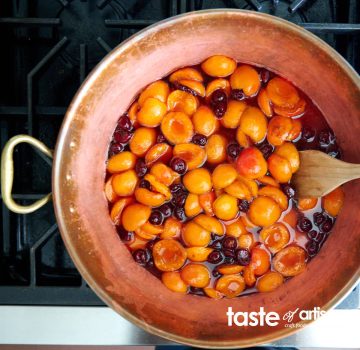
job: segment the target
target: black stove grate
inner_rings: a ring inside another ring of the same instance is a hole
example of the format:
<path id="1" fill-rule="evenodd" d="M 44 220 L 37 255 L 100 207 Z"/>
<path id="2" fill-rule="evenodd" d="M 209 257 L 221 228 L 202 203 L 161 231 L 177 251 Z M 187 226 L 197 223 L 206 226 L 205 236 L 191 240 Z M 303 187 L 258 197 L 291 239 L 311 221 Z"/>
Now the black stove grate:
<path id="1" fill-rule="evenodd" d="M 360 69 L 359 49 L 360 45 L 360 5 L 358 0 L 218 0 L 211 1 L 191 0 L 139 0 L 135 1 L 115 0 L 6 0 L 0 2 L 0 44 L 2 48 L 0 58 L 0 137 L 1 149 L 10 137 L 22 133 L 33 135 L 50 147 L 54 148 L 58 132 L 67 107 L 79 86 L 91 69 L 116 45 L 139 30 L 162 19 L 189 11 L 213 8 L 239 8 L 269 13 L 294 22 L 313 32 L 334 47 L 359 73 Z M 2 202 L 1 211 L 0 254 L 0 304 L 59 305 L 103 305 L 82 279 L 69 257 L 60 237 L 51 203 L 32 214 L 22 215 L 10 213 Z M 19 145 L 14 154 L 15 169 L 14 196 L 20 204 L 29 204 L 51 190 L 51 162 L 45 157 L 25 145 Z M 360 292 L 358 287 L 343 304 L 344 309 L 359 307 Z"/>

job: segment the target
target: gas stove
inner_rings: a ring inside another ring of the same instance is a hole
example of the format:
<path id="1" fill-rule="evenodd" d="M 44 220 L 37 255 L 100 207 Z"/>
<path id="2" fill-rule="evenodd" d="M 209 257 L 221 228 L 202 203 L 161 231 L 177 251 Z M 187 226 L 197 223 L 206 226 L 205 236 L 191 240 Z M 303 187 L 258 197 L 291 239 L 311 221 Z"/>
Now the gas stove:
<path id="1" fill-rule="evenodd" d="M 3 48 L 0 57 L 0 140 L 1 149 L 9 138 L 18 134 L 29 134 L 39 139 L 51 148 L 55 147 L 56 138 L 67 107 L 79 86 L 93 67 L 114 47 L 139 30 L 162 19 L 189 11 L 214 8 L 237 8 L 268 13 L 296 23 L 317 35 L 333 47 L 360 73 L 360 2 L 356 0 L 203 0 L 136 0 L 132 1 L 110 0 L 8 0 L 0 2 L 0 43 Z M 31 215 L 12 214 L 2 203 L 1 211 L 0 252 L 0 305 L 63 306 L 104 306 L 103 302 L 91 291 L 74 266 L 61 240 L 51 202 Z M 21 204 L 28 204 L 51 191 L 51 161 L 26 145 L 19 145 L 14 152 L 15 175 L 13 196 Z M 360 308 L 360 291 L 358 286 L 337 308 L 353 310 Z"/>

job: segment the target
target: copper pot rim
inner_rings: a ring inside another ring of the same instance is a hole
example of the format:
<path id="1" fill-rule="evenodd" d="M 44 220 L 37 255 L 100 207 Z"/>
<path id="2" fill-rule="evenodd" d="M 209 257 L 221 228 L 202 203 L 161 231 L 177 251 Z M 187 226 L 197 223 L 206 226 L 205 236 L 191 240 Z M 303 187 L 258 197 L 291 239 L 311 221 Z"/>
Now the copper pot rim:
<path id="1" fill-rule="evenodd" d="M 67 111 L 61 127 L 55 150 L 52 178 L 53 195 L 55 212 L 61 235 L 67 250 L 73 261 L 84 279 L 101 300 L 123 317 L 137 326 L 150 333 L 168 340 L 202 348 L 241 348 L 273 342 L 296 333 L 303 328 L 286 328 L 268 335 L 249 340 L 212 341 L 200 340 L 179 336 L 150 325 L 126 310 L 109 296 L 90 274 L 78 255 L 75 247 L 71 244 L 70 235 L 62 215 L 63 209 L 60 205 L 61 186 L 58 175 L 62 166 L 61 161 L 65 140 L 73 118 L 82 101 L 82 99 L 104 68 L 110 65 L 112 61 L 130 46 L 159 29 L 184 20 L 190 17 L 233 15 L 239 15 L 239 20 L 245 16 L 255 17 L 263 21 L 271 22 L 296 35 L 301 36 L 326 52 L 348 76 L 360 90 L 360 79 L 353 67 L 339 54 L 330 46 L 315 35 L 299 26 L 286 20 L 270 15 L 247 10 L 233 9 L 210 9 L 190 12 L 171 17 L 158 22 L 141 30 L 125 40 L 104 57 L 100 63 L 95 67 L 82 84 L 75 95 Z M 331 310 L 348 296 L 360 280 L 360 264 L 358 269 L 352 277 L 341 289 L 335 297 L 322 306 L 322 310 L 327 311 Z M 314 320 L 302 322 L 304 326 L 311 324 Z"/>

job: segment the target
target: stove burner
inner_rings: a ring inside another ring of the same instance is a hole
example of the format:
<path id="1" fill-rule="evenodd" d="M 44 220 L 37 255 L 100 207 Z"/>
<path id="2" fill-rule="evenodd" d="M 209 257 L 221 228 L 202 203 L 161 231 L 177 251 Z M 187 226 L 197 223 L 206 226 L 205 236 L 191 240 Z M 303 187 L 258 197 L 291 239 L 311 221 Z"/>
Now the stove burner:
<path id="1" fill-rule="evenodd" d="M 62 7 L 58 15 L 61 22 L 59 29 L 59 35 L 68 37 L 69 42 L 62 54 L 65 61 L 75 66 L 81 66 L 81 60 L 86 61 L 86 64 L 93 65 L 99 62 L 103 56 L 121 41 L 121 31 L 117 30 L 112 30 L 105 25 L 105 19 L 124 19 L 126 16 L 125 11 L 122 6 L 117 0 L 113 1 L 108 5 L 100 5 L 93 1 L 84 1 L 77 0 L 68 2 L 66 6 Z"/>
<path id="2" fill-rule="evenodd" d="M 289 21 L 296 23 L 307 22 L 307 20 L 304 14 L 301 10 L 297 8 L 293 13 L 289 12 L 292 4 L 293 6 L 292 1 L 286 0 L 257 0 L 256 3 L 258 11 L 264 13 L 271 14 Z M 253 9 L 253 5 L 247 4 L 244 9 Z"/>

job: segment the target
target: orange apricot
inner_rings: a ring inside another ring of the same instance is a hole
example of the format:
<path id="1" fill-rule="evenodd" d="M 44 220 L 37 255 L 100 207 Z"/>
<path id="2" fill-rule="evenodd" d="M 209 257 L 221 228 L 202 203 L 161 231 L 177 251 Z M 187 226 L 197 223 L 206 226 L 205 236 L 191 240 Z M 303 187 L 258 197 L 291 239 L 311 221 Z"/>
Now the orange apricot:
<path id="1" fill-rule="evenodd" d="M 292 132 L 293 124 L 292 119 L 285 117 L 279 116 L 275 116 L 270 119 L 268 126 L 267 137 L 268 142 L 274 146 L 278 146 L 282 144 L 287 140 L 288 140 L 291 130 Z"/>
<path id="2" fill-rule="evenodd" d="M 199 195 L 191 193 L 189 193 L 185 201 L 184 209 L 185 211 L 185 215 L 188 217 L 193 217 L 199 214 L 203 211 L 202 207 L 200 205 L 199 199 Z"/>
<path id="3" fill-rule="evenodd" d="M 266 196 L 271 198 L 278 204 L 281 209 L 281 210 L 285 211 L 288 207 L 288 199 L 284 192 L 279 188 L 268 185 L 263 187 L 259 190 L 258 194 L 262 196 Z"/>
<path id="4" fill-rule="evenodd" d="M 246 148 L 250 147 L 252 143 L 249 137 L 239 128 L 238 128 L 236 132 L 236 139 L 239 144 L 243 147 Z"/>
<path id="5" fill-rule="evenodd" d="M 204 135 L 208 137 L 215 133 L 219 128 L 219 122 L 210 108 L 204 105 L 201 105 L 197 110 L 193 116 L 192 119 L 193 125 L 194 123 L 194 128 L 195 132 Z"/>
<path id="6" fill-rule="evenodd" d="M 243 223 L 247 229 L 251 229 L 259 227 L 251 221 L 248 215 L 249 214 L 244 214 L 246 215 L 242 215 L 241 214 L 240 219 Z"/>
<path id="7" fill-rule="evenodd" d="M 223 136 L 218 134 L 214 134 L 209 137 L 209 138 L 205 148 L 207 155 L 207 161 L 211 164 L 218 164 L 224 162 L 226 159 L 227 153 L 226 155 L 227 139 Z"/>
<path id="8" fill-rule="evenodd" d="M 251 265 L 245 266 L 244 272 L 243 270 L 243 275 L 245 283 L 248 287 L 250 287 L 254 286 L 256 282 L 256 278 L 254 272 L 254 266 L 250 264 Z"/>
<path id="9" fill-rule="evenodd" d="M 169 95 L 167 101 L 167 106 L 169 111 L 182 112 L 188 115 L 193 115 L 197 109 L 199 104 L 198 99 L 194 96 L 187 92 L 179 90 L 173 90 Z"/>
<path id="10" fill-rule="evenodd" d="M 203 289 L 206 295 L 211 298 L 216 299 L 221 299 L 225 296 L 220 292 L 212 288 L 207 287 Z"/>
<path id="11" fill-rule="evenodd" d="M 279 219 L 281 214 L 281 210 L 279 206 L 272 198 L 261 196 L 255 198 L 252 203 L 251 202 L 248 214 L 250 219 L 252 223 L 258 226 L 269 226 L 275 223 Z"/>
<path id="12" fill-rule="evenodd" d="M 272 117 L 273 113 L 273 110 L 271 102 L 265 89 L 262 89 L 258 95 L 257 97 L 257 101 L 258 105 L 263 113 L 268 117 Z"/>
<path id="13" fill-rule="evenodd" d="M 345 197 L 343 189 L 339 187 L 334 190 L 322 198 L 322 205 L 325 211 L 330 215 L 334 217 L 336 217 L 340 211 L 343 205 Z"/>
<path id="14" fill-rule="evenodd" d="M 193 127 L 191 120 L 185 113 L 181 112 L 170 112 L 166 114 L 161 123 L 161 130 L 166 139 L 173 144 L 185 143 L 190 142 L 194 132 Z"/>
<path id="15" fill-rule="evenodd" d="M 112 179 L 112 185 L 115 193 L 119 196 L 129 196 L 133 194 L 138 181 L 138 178 L 135 171 L 131 169 L 119 174 L 114 175 Z"/>
<path id="16" fill-rule="evenodd" d="M 138 202 L 151 207 L 157 207 L 163 204 L 166 200 L 164 195 L 160 193 L 156 193 L 149 190 L 145 188 L 137 187 L 139 188 L 136 188 L 134 193 L 135 197 Z"/>
<path id="17" fill-rule="evenodd" d="M 122 225 L 126 231 L 136 231 L 134 230 L 140 227 L 147 222 L 150 216 L 151 212 L 151 208 L 148 206 L 142 204 L 136 203 L 132 204 L 130 204 L 123 210 L 123 214 L 121 218 L 122 220 Z"/>
<path id="18" fill-rule="evenodd" d="M 206 261 L 208 256 L 213 250 L 212 248 L 204 247 L 189 247 L 191 248 L 186 248 L 187 254 L 188 259 L 194 262 L 202 262 Z"/>
<path id="19" fill-rule="evenodd" d="M 256 94 L 260 88 L 261 84 L 260 78 L 258 73 L 253 67 L 246 65 L 240 65 L 234 72 L 230 78 L 231 89 L 237 89 L 242 90 L 248 96 L 252 96 Z"/>
<path id="20" fill-rule="evenodd" d="M 203 209 L 207 215 L 214 216 L 213 208 L 212 207 L 216 197 L 214 192 L 212 191 L 207 193 L 201 194 L 199 196 L 199 201 L 200 205 Z"/>
<path id="21" fill-rule="evenodd" d="M 250 250 L 253 246 L 255 243 L 254 237 L 252 233 L 248 232 L 244 233 L 242 233 L 238 239 L 238 247 L 241 248 Z"/>
<path id="22" fill-rule="evenodd" d="M 202 70 L 207 74 L 214 77 L 225 77 L 231 75 L 234 71 L 236 67 L 236 63 L 233 59 L 226 56 L 220 55 L 214 55 L 205 60 L 201 65 Z"/>
<path id="23" fill-rule="evenodd" d="M 299 198 L 297 202 L 297 205 L 300 210 L 304 211 L 312 209 L 317 205 L 318 199 L 319 198 L 312 197 L 308 197 L 306 198 Z"/>
<path id="24" fill-rule="evenodd" d="M 139 237 L 146 240 L 152 240 L 156 238 L 156 235 L 150 233 L 140 227 L 136 229 L 135 230 L 135 234 Z"/>
<path id="25" fill-rule="evenodd" d="M 107 167 L 107 171 L 111 173 L 115 173 L 120 172 L 134 168 L 136 161 L 136 156 L 131 152 L 127 151 L 123 151 L 123 152 L 114 155 L 108 160 Z"/>
<path id="26" fill-rule="evenodd" d="M 178 220 L 174 218 L 170 217 L 167 219 L 166 220 L 164 226 L 163 231 L 160 235 L 160 236 L 162 239 L 171 238 L 176 238 L 180 237 L 182 228 L 182 223 Z"/>
<path id="27" fill-rule="evenodd" d="M 247 107 L 243 113 L 241 117 L 239 127 L 243 133 L 249 137 L 255 143 L 259 142 L 265 138 L 267 130 L 267 120 L 265 116 L 258 107 Z"/>
<path id="28" fill-rule="evenodd" d="M 249 179 L 241 175 L 238 175 L 238 180 L 245 184 L 248 188 L 252 197 L 257 197 L 258 193 L 258 185 L 256 181 L 251 179 Z"/>
<path id="29" fill-rule="evenodd" d="M 302 129 L 302 124 L 300 120 L 298 119 L 291 119 L 292 123 L 292 127 L 286 139 L 286 141 L 292 141 L 296 139 L 300 136 Z"/>
<path id="30" fill-rule="evenodd" d="M 226 111 L 222 119 L 221 120 L 221 124 L 226 128 L 234 129 L 238 127 L 241 121 L 242 116 L 244 112 L 247 108 L 247 104 L 243 101 L 230 100 L 228 103 Z"/>
<path id="31" fill-rule="evenodd" d="M 249 147 L 241 152 L 236 162 L 237 170 L 239 174 L 247 178 L 252 179 L 256 179 L 262 177 L 266 174 L 267 170 L 267 164 L 265 160 L 261 151 L 254 147 Z"/>
<path id="32" fill-rule="evenodd" d="M 231 220 L 233 219 L 237 216 L 238 212 L 238 207 L 237 205 L 238 203 L 236 198 L 228 194 L 222 194 L 214 201 L 213 205 L 213 209 L 215 214 L 219 219 L 224 220 Z"/>
<path id="33" fill-rule="evenodd" d="M 284 79 L 279 77 L 275 77 L 269 81 L 266 88 L 268 95 L 270 99 L 274 105 L 286 108 L 290 108 L 295 106 L 299 102 L 300 98 L 296 89 L 293 85 Z"/>
<path id="34" fill-rule="evenodd" d="M 140 106 L 138 102 L 136 100 L 131 106 L 128 111 L 128 115 L 130 120 L 133 125 L 133 126 L 137 127 L 138 125 L 137 118 L 137 114 L 140 109 Z"/>
<path id="35" fill-rule="evenodd" d="M 279 273 L 274 271 L 269 271 L 258 279 L 256 286 L 257 290 L 260 292 L 269 292 L 273 291 L 283 284 L 284 280 L 283 276 Z"/>
<path id="36" fill-rule="evenodd" d="M 286 108 L 278 106 L 275 105 L 274 108 L 275 113 L 282 116 L 287 117 L 299 117 L 303 115 L 305 111 L 306 103 L 304 99 L 300 99 L 296 105 L 292 107 L 288 108 Z"/>
<path id="37" fill-rule="evenodd" d="M 126 242 L 126 244 L 131 250 L 132 251 L 139 249 L 144 249 L 149 241 L 150 240 L 144 239 L 140 237 L 135 234 L 133 240 L 129 242 Z"/>
<path id="38" fill-rule="evenodd" d="M 288 229 L 284 224 L 280 223 L 276 223 L 272 225 L 262 229 L 260 233 L 260 237 L 262 241 L 271 252 L 271 253 L 275 254 L 287 245 L 290 239 L 290 235 Z"/>
<path id="39" fill-rule="evenodd" d="M 186 162 L 189 171 L 200 167 L 205 163 L 206 159 L 206 153 L 204 149 L 204 148 L 192 143 L 185 143 L 183 144 L 179 144 L 175 145 L 173 151 L 173 155 L 174 157 L 178 157 L 182 159 Z"/>
<path id="40" fill-rule="evenodd" d="M 247 231 L 243 223 L 240 219 L 239 219 L 230 224 L 226 225 L 226 235 L 238 238 L 243 234 L 247 233 Z"/>
<path id="41" fill-rule="evenodd" d="M 224 275 L 230 275 L 237 274 L 244 270 L 244 266 L 238 265 L 234 265 L 225 264 L 218 266 L 217 271 Z"/>
<path id="42" fill-rule="evenodd" d="M 269 171 L 274 178 L 280 183 L 286 183 L 291 179 L 292 175 L 292 170 L 290 162 L 285 158 L 273 153 L 268 159 L 268 167 Z"/>
<path id="43" fill-rule="evenodd" d="M 219 278 L 216 283 L 216 290 L 220 292 L 229 298 L 233 298 L 238 296 L 244 291 L 245 287 L 245 283 L 244 279 L 241 275 L 237 275 L 235 274 L 233 275 L 225 275 Z"/>
<path id="44" fill-rule="evenodd" d="M 149 149 L 156 143 L 156 132 L 153 128 L 141 127 L 137 129 L 136 129 L 131 140 L 130 139 L 129 145 L 131 152 L 137 156 L 142 157 L 146 154 Z"/>
<path id="45" fill-rule="evenodd" d="M 193 68 L 185 67 L 187 68 L 182 68 L 177 70 L 170 75 L 169 80 L 172 83 L 177 82 L 177 81 L 186 79 L 187 80 L 192 80 L 202 82 L 203 78 L 200 72 L 197 70 Z"/>
<path id="46" fill-rule="evenodd" d="M 254 268 L 254 274 L 257 276 L 262 275 L 268 271 L 270 267 L 270 258 L 269 253 L 265 250 L 257 246 L 251 250 L 251 264 Z"/>
<path id="47" fill-rule="evenodd" d="M 115 225 L 120 225 L 122 213 L 126 206 L 127 206 L 133 202 L 134 201 L 132 197 L 125 197 L 121 198 L 115 202 L 111 209 L 110 214 L 111 219 Z"/>
<path id="48" fill-rule="evenodd" d="M 207 267 L 201 264 L 190 263 L 186 265 L 185 265 L 181 271 L 180 273 L 181 275 L 182 280 L 189 285 L 193 287 L 200 288 L 204 288 L 208 286 L 210 282 L 210 273 Z"/>
<path id="49" fill-rule="evenodd" d="M 306 253 L 304 249 L 298 246 L 289 246 L 279 251 L 275 256 L 273 260 L 273 265 L 276 271 L 282 274 L 283 276 L 288 277 L 297 275 L 304 271 L 306 267 Z"/>
<path id="50" fill-rule="evenodd" d="M 187 254 L 185 248 L 177 241 L 173 239 L 162 239 L 154 244 L 153 249 L 153 255 L 155 266 L 161 271 L 174 271 L 180 269 L 184 264 L 187 258 Z"/>
<path id="51" fill-rule="evenodd" d="M 199 214 L 194 220 L 198 225 L 214 234 L 218 235 L 222 235 L 226 232 L 223 225 L 220 221 L 213 217 L 203 214 Z"/>
<path id="52" fill-rule="evenodd" d="M 112 176 L 106 181 L 105 185 L 104 190 L 106 198 L 110 203 L 113 203 L 117 201 L 119 197 L 118 196 L 115 192 L 112 186 L 112 182 L 113 176 Z"/>
<path id="53" fill-rule="evenodd" d="M 150 172 L 150 174 L 154 175 L 156 179 L 162 183 L 167 186 L 170 186 L 174 181 L 180 177 L 180 175 L 176 172 L 171 169 L 171 168 L 164 164 L 159 162 L 160 163 L 156 163 L 151 167 Z"/>
<path id="54" fill-rule="evenodd" d="M 294 229 L 295 229 L 297 224 L 298 218 L 298 213 L 293 209 L 292 209 L 283 217 L 282 221 L 286 223 L 291 227 Z"/>
<path id="55" fill-rule="evenodd" d="M 212 181 L 214 189 L 220 189 L 224 188 L 234 182 L 237 177 L 237 172 L 234 167 L 230 164 L 219 164 L 214 170 L 212 174 Z"/>
<path id="56" fill-rule="evenodd" d="M 161 80 L 159 80 L 152 83 L 145 88 L 141 93 L 138 100 L 139 105 L 142 107 L 147 99 L 150 97 L 155 98 L 164 103 L 165 103 L 169 94 L 169 87 L 167 83 Z"/>
<path id="57" fill-rule="evenodd" d="M 191 170 L 184 175 L 183 179 L 183 183 L 187 190 L 192 193 L 197 194 L 203 194 L 208 192 L 211 190 L 212 186 L 211 176 L 208 170 L 204 168 L 197 168 L 199 169 L 195 169 Z"/>
<path id="58" fill-rule="evenodd" d="M 231 89 L 229 81 L 227 79 L 219 78 L 217 79 L 215 79 L 209 82 L 206 87 L 206 91 L 205 95 L 207 99 L 209 99 L 212 93 L 217 90 L 219 89 L 223 90 L 226 94 L 228 97 Z"/>
<path id="59" fill-rule="evenodd" d="M 170 190 L 168 187 L 159 181 L 158 181 L 154 175 L 150 174 L 146 174 L 144 177 L 144 179 L 150 182 L 152 190 L 161 193 L 165 198 L 165 200 L 170 200 L 172 197 Z"/>
<path id="60" fill-rule="evenodd" d="M 172 147 L 166 143 L 157 143 L 149 148 L 145 155 L 145 162 L 148 166 L 156 162 L 166 162 L 170 160 L 172 156 L 173 150 L 172 152 Z"/>
<path id="61" fill-rule="evenodd" d="M 194 95 L 202 97 L 205 97 L 205 88 L 202 82 L 191 80 L 185 79 L 183 80 L 179 80 L 177 83 L 180 85 L 190 89 Z"/>
<path id="62" fill-rule="evenodd" d="M 272 177 L 270 176 L 266 175 L 262 177 L 257 179 L 261 184 L 265 185 L 269 185 L 275 187 L 280 187 L 279 183 Z"/>
<path id="63" fill-rule="evenodd" d="M 230 195 L 239 199 L 245 199 L 249 201 L 253 198 L 250 191 L 248 187 L 243 181 L 239 180 L 236 180 L 229 185 L 225 188 L 225 192 Z"/>
<path id="64" fill-rule="evenodd" d="M 189 247 L 206 247 L 209 243 L 211 239 L 211 233 L 193 221 L 189 221 L 191 222 L 186 223 L 182 232 L 182 238 L 185 244 Z"/>
<path id="65" fill-rule="evenodd" d="M 158 98 L 148 97 L 144 102 L 141 108 L 137 114 L 137 120 L 140 125 L 148 127 L 157 127 L 161 122 L 163 118 L 167 111 L 167 107 L 165 103 L 157 99 Z"/>
<path id="66" fill-rule="evenodd" d="M 288 160 L 290 164 L 291 168 L 291 172 L 294 173 L 299 169 L 300 163 L 300 158 L 299 153 L 297 149 L 293 143 L 289 142 L 286 142 L 281 145 L 275 148 L 275 149 L 274 153 Z"/>
<path id="67" fill-rule="evenodd" d="M 185 283 L 181 278 L 180 273 L 180 272 L 175 271 L 171 271 L 169 272 L 163 272 L 161 278 L 162 281 L 165 286 L 169 289 L 175 292 L 183 293 L 187 293 L 188 286 Z"/>
<path id="68" fill-rule="evenodd" d="M 158 235 L 163 232 L 164 228 L 162 225 L 157 225 L 151 224 L 148 220 L 146 223 L 141 226 L 141 229 L 150 234 L 157 235 Z"/>

